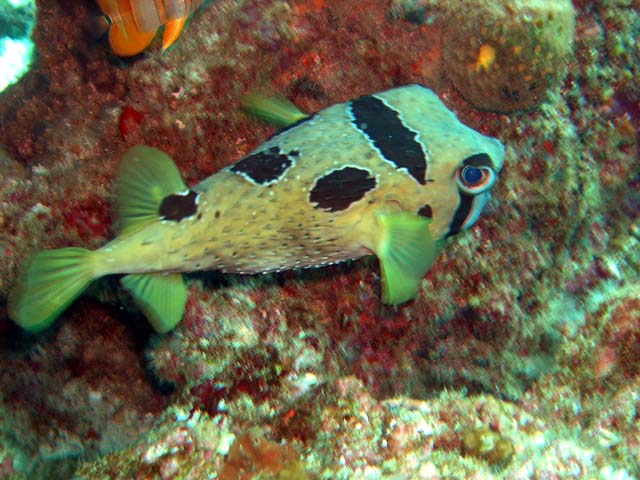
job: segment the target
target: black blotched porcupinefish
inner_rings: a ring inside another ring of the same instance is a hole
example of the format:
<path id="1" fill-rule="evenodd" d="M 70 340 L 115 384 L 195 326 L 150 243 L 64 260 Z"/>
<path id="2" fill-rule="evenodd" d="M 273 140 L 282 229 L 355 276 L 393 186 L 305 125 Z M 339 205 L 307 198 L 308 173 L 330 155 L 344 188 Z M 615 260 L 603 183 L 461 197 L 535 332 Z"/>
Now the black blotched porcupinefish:
<path id="1" fill-rule="evenodd" d="M 475 224 L 504 161 L 504 146 L 496 139 L 484 136 L 461 123 L 430 89 L 417 85 L 407 85 L 332 106 L 308 116 L 291 106 L 269 111 L 269 102 L 256 105 L 256 109 L 287 127 L 248 155 L 189 190 L 171 159 L 160 150 L 139 145 L 126 151 L 116 184 L 120 232 L 116 238 L 97 251 L 69 248 L 40 251 L 33 259 L 22 282 L 10 297 L 10 316 L 17 324 L 34 333 L 48 327 L 95 278 L 111 274 L 127 274 L 122 280 L 157 332 L 168 332 L 182 319 L 188 294 L 181 272 L 216 269 L 224 272 L 253 273 L 323 265 L 374 254 L 380 259 L 383 302 L 397 305 L 415 297 L 420 281 L 433 263 L 443 239 Z"/>

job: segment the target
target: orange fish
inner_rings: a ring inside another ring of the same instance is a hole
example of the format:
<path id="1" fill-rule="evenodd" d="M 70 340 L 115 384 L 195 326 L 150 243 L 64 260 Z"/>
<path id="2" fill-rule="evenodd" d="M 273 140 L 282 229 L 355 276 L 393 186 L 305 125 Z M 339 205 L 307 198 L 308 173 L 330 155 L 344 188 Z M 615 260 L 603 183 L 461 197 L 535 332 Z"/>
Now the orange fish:
<path id="1" fill-rule="evenodd" d="M 172 45 L 179 36 L 189 15 L 201 6 L 203 0 L 96 0 L 102 11 L 110 21 L 109 40 L 112 51 L 119 56 L 133 56 L 143 51 L 151 42 L 155 36 L 158 28 L 164 25 L 164 30 L 162 42 L 162 52 Z"/>

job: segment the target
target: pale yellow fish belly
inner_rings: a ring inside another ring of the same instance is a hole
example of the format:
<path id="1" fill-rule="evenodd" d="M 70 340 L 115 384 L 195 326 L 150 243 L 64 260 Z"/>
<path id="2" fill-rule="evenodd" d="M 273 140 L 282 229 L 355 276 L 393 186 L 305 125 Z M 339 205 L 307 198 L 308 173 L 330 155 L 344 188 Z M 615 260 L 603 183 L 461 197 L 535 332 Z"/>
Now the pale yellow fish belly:
<path id="1" fill-rule="evenodd" d="M 255 185 L 237 185 L 239 178 L 224 178 L 234 174 L 223 172 L 210 184 L 214 189 L 202 193 L 198 200 L 201 217 L 195 216 L 177 223 L 166 221 L 152 225 L 132 234 L 117 238 L 99 250 L 103 270 L 100 274 L 162 272 L 187 272 L 201 270 L 218 270 L 231 273 L 253 273 L 275 271 L 298 267 L 318 266 L 360 257 L 371 253 L 379 239 L 376 214 L 399 210 L 399 204 L 394 200 L 384 201 L 382 190 L 371 196 L 371 203 L 357 203 L 344 212 L 331 213 L 313 208 L 305 195 L 295 189 L 271 195 L 271 188 L 259 193 Z"/>

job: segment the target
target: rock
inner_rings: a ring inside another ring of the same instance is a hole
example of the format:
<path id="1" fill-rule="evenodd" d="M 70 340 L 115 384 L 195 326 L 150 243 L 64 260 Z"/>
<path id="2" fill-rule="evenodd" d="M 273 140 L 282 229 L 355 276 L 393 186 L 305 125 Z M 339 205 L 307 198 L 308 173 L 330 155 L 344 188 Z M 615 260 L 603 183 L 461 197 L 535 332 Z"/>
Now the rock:
<path id="1" fill-rule="evenodd" d="M 446 75 L 465 98 L 478 108 L 495 111 L 506 112 L 534 107 L 543 99 L 547 90 L 559 84 L 567 74 L 567 60 L 572 52 L 575 23 L 575 13 L 570 0 L 549 1 L 499 0 L 463 0 L 446 4 L 450 12 L 448 24 L 443 33 L 443 58 Z"/>

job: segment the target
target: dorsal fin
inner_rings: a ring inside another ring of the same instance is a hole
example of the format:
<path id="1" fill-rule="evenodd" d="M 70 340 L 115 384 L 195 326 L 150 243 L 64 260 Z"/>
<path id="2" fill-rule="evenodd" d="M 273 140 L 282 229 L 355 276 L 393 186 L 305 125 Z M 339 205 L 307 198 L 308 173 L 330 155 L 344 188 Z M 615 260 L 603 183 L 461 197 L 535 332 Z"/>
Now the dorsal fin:
<path id="1" fill-rule="evenodd" d="M 291 126 L 310 117 L 300 110 L 290 101 L 284 97 L 270 97 L 262 94 L 254 93 L 250 93 L 243 96 L 241 100 L 243 110 L 265 122 L 279 128 L 286 128 Z"/>
<path id="2" fill-rule="evenodd" d="M 178 170 L 171 158 L 163 151 L 150 147 L 139 145 L 131 148 L 124 155 L 116 183 L 116 204 L 119 221 L 119 233 L 124 234 L 134 231 L 146 225 L 160 220 L 159 210 L 163 200 L 169 195 L 183 193 L 187 190 Z"/>

